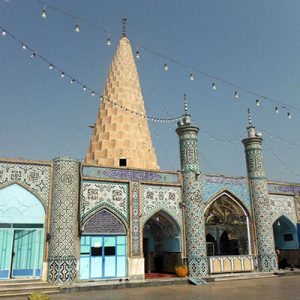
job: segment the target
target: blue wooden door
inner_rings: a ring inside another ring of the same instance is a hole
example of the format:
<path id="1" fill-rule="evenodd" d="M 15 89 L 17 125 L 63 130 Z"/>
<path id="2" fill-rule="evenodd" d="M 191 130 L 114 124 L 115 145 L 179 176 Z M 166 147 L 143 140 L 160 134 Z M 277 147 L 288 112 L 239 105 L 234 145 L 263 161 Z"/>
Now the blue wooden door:
<path id="1" fill-rule="evenodd" d="M 80 279 L 92 279 L 115 278 L 125 277 L 127 273 L 126 264 L 126 236 L 82 236 L 80 243 Z"/>

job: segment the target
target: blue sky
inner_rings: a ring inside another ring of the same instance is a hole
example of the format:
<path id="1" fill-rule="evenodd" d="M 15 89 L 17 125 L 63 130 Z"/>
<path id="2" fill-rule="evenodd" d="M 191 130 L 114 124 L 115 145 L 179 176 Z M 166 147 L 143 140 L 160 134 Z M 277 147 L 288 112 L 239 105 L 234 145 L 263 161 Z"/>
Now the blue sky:
<path id="1" fill-rule="evenodd" d="M 47 19 L 41 18 L 42 4 L 35 0 L 0 0 L 0 25 L 56 65 L 101 94 L 109 66 L 121 32 L 121 19 L 125 16 L 128 20 L 127 32 L 135 50 L 140 51 L 140 58 L 137 62 L 146 107 L 148 115 L 165 118 L 181 115 L 183 111 L 183 93 L 187 94 L 193 119 L 200 128 L 199 139 L 200 163 L 202 172 L 242 176 L 246 175 L 244 151 L 240 138 L 246 136 L 247 108 L 251 109 L 254 123 L 263 134 L 265 166 L 268 179 L 300 182 L 300 134 L 299 130 L 300 110 L 299 98 L 300 92 L 300 30 L 300 1 L 258 1 L 218 0 L 204 1 L 154 0 L 150 1 L 94 0 L 48 0 L 50 4 L 86 20 L 111 33 L 112 47 L 105 45 L 108 34 L 90 27 L 79 21 L 80 33 L 74 31 L 76 20 L 46 6 Z M 19 44 L 8 36 L 0 36 L 1 71 L 0 76 L 0 156 L 4 157 L 48 160 L 66 154 L 83 160 L 91 134 L 88 125 L 95 123 L 99 100 L 76 86 L 71 85 L 67 79 L 61 79 L 58 72 L 48 70 L 48 65 L 38 59 L 29 59 L 29 50 L 22 50 Z M 174 124 L 150 122 L 152 137 L 161 170 L 179 170 L 179 147 Z M 217 91 L 211 89 L 212 79 L 136 46 L 137 44 L 222 79 L 284 103 L 289 109 L 282 109 L 280 104 L 260 99 L 261 104 L 258 108 L 255 103 L 257 97 L 235 87 L 216 81 Z M 170 70 L 165 72 L 162 65 L 167 62 Z M 233 95 L 237 88 L 240 98 L 236 100 Z M 190 71 L 194 73 L 195 81 L 189 80 Z M 275 106 L 279 106 L 280 114 L 274 112 Z M 287 118 L 288 110 L 292 115 L 292 119 Z"/>

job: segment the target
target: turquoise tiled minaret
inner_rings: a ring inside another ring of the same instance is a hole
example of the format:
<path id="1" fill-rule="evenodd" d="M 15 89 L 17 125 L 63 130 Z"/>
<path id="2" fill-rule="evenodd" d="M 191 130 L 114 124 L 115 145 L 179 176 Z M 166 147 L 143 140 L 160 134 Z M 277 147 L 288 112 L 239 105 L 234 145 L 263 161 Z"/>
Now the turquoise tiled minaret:
<path id="1" fill-rule="evenodd" d="M 200 176 L 198 153 L 198 134 L 199 128 L 191 125 L 191 116 L 188 112 L 186 98 L 185 101 L 185 113 L 181 122 L 178 122 L 178 127 L 176 131 L 179 137 L 180 147 L 181 168 L 183 177 L 183 189 L 185 213 L 186 239 L 187 256 L 189 271 L 189 275 L 193 277 L 200 277 L 208 275 L 208 263 L 206 249 L 205 221 L 204 214 L 204 203 L 201 198 L 200 189 Z"/>
<path id="2" fill-rule="evenodd" d="M 260 271 L 267 272 L 277 270 L 277 259 L 275 249 L 273 230 L 270 212 L 270 203 L 268 194 L 267 181 L 263 164 L 262 139 L 261 134 L 257 133 L 255 128 L 252 124 L 250 112 L 248 109 L 249 119 L 249 126 L 247 127 L 248 137 L 242 140 L 245 148 L 247 170 L 249 181 L 249 186 L 251 198 L 251 203 L 254 216 L 256 239 L 258 263 L 258 267 Z"/>

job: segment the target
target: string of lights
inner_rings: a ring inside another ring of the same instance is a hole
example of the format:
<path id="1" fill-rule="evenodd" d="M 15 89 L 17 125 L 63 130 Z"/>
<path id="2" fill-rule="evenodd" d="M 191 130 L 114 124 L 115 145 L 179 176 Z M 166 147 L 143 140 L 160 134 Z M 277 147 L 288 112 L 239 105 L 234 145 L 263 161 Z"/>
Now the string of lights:
<path id="1" fill-rule="evenodd" d="M 287 139 L 281 137 L 275 134 L 273 134 L 263 129 L 259 128 L 258 128 L 263 134 L 268 136 L 272 139 L 274 139 L 287 145 L 288 144 L 296 147 L 300 147 L 300 144 L 294 142 Z"/>
<path id="2" fill-rule="evenodd" d="M 212 171 L 216 173 L 218 173 L 217 169 L 213 166 L 209 160 L 201 153 L 199 153 L 199 154 L 203 160 L 207 163 L 208 167 L 211 168 Z"/>
<path id="3" fill-rule="evenodd" d="M 100 100 L 104 100 L 111 103 L 125 111 L 135 115 L 146 119 L 149 121 L 165 123 L 170 123 L 176 122 L 182 119 L 182 116 L 178 117 L 168 118 L 161 118 L 150 116 L 145 115 L 128 108 L 111 99 L 108 97 L 104 97 L 98 92 L 88 86 L 88 85 L 77 79 L 69 73 L 65 71 L 60 67 L 55 64 L 45 57 L 40 54 L 26 43 L 23 42 L 19 39 L 12 33 L 1 26 L 0 25 L 0 29 L 2 32 L 2 37 L 9 37 L 13 39 L 21 46 L 24 51 L 26 50 L 30 52 L 29 57 L 32 59 L 39 59 L 43 62 L 47 64 L 50 71 L 55 71 L 59 73 L 61 78 L 69 80 L 70 84 L 74 85 L 76 84 L 81 87 L 83 91 L 89 91 L 91 96 L 100 96 Z"/>
<path id="4" fill-rule="evenodd" d="M 234 91 L 233 96 L 236 100 L 240 99 L 240 90 L 255 97 L 255 102 L 256 106 L 260 106 L 263 101 L 268 101 L 274 104 L 274 109 L 275 113 L 280 113 L 281 109 L 282 110 L 286 111 L 287 118 L 291 119 L 292 115 L 291 110 L 295 111 L 300 112 L 300 108 L 294 106 L 288 105 L 277 99 L 263 95 L 251 89 L 243 87 L 228 80 L 219 77 L 195 67 L 181 61 L 160 53 L 142 45 L 134 41 L 131 41 L 133 45 L 137 48 L 136 54 L 136 58 L 139 59 L 142 51 L 148 52 L 155 56 L 159 57 L 165 61 L 163 68 L 166 72 L 169 71 L 169 63 L 178 65 L 188 70 L 188 78 L 193 81 L 197 78 L 196 74 L 203 76 L 211 80 L 211 86 L 212 90 L 217 90 L 217 83 L 223 84 L 231 87 Z M 97 25 L 81 17 L 72 14 L 58 7 L 41 0 L 33 0 L 43 7 L 42 8 L 41 17 L 45 19 L 48 17 L 46 9 L 48 9 L 60 13 L 65 16 L 73 20 L 75 24 L 75 32 L 80 32 L 80 24 L 90 27 L 107 35 L 107 45 L 111 46 L 112 42 L 111 40 L 111 36 L 119 38 L 119 35 Z"/>
<path id="5" fill-rule="evenodd" d="M 295 176 L 299 178 L 300 178 L 300 174 L 293 170 L 289 167 L 287 165 L 280 157 L 278 157 L 270 147 L 268 144 L 264 143 L 264 144 L 268 150 L 277 161 L 279 161 L 282 166 L 289 172 Z"/>

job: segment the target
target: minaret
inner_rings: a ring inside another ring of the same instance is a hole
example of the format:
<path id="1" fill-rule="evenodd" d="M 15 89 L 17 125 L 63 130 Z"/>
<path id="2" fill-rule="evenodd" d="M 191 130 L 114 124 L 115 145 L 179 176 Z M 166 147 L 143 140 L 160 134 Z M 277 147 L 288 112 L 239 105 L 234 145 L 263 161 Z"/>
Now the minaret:
<path id="1" fill-rule="evenodd" d="M 270 211 L 270 207 L 267 184 L 263 162 L 262 141 L 261 134 L 256 132 L 256 128 L 252 125 L 252 121 L 249 108 L 248 111 L 248 116 L 249 124 L 247 128 L 248 133 L 248 137 L 242 140 L 245 148 L 247 171 L 248 175 L 252 209 L 254 216 L 253 215 L 255 226 L 258 262 L 259 271 L 266 272 L 277 270 L 277 259 L 275 249 L 273 230 Z"/>
<path id="2" fill-rule="evenodd" d="M 186 238 L 187 258 L 188 262 L 189 274 L 192 277 L 200 277 L 208 275 L 208 263 L 206 249 L 205 219 L 204 214 L 204 209 L 205 205 L 201 198 L 200 172 L 199 168 L 198 147 L 198 134 L 199 128 L 191 125 L 191 116 L 188 112 L 187 100 L 185 94 L 185 112 L 182 121 L 178 122 L 176 131 L 179 137 L 180 147 L 181 168 L 183 177 L 183 189 L 185 213 Z"/>
<path id="3" fill-rule="evenodd" d="M 85 162 L 89 164 L 98 165 L 109 167 L 118 167 L 135 168 L 151 170 L 159 170 L 156 157 L 155 151 L 153 147 L 144 106 L 144 102 L 141 90 L 137 68 L 134 59 L 130 42 L 126 35 L 126 19 L 123 19 L 123 35 L 120 40 L 111 65 L 101 99 L 102 99 Z"/>

